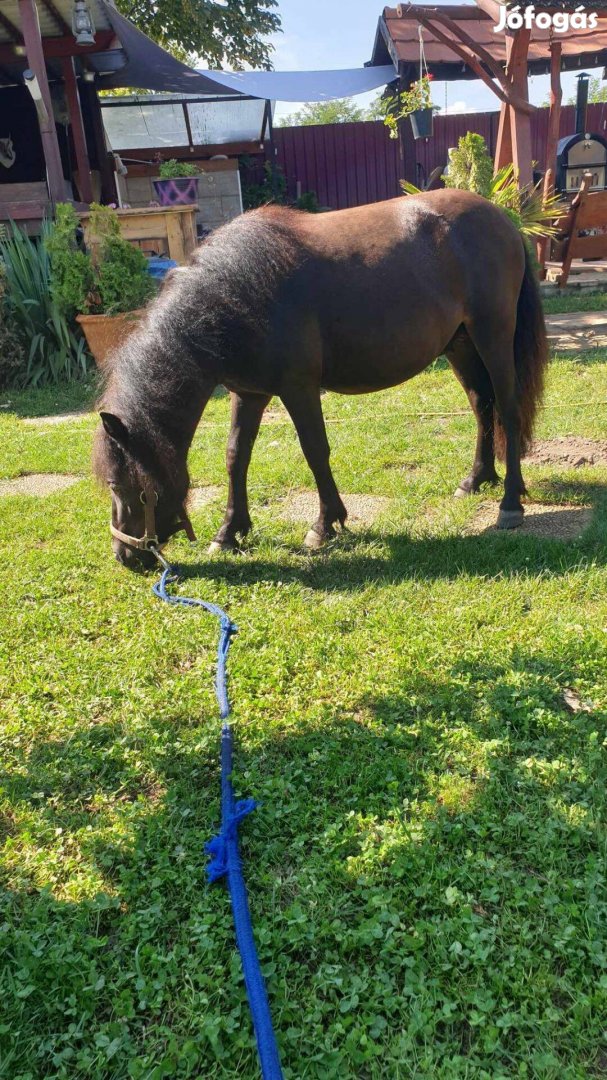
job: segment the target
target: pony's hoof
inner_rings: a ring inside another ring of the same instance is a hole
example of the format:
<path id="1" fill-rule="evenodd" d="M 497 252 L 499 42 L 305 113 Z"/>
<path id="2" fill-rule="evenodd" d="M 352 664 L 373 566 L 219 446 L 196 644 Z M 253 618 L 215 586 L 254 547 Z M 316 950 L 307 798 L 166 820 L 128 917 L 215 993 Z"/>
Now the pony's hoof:
<path id="1" fill-rule="evenodd" d="M 510 511 L 501 509 L 498 518 L 496 527 L 501 530 L 514 529 L 518 527 L 523 523 L 524 517 L 524 512 L 522 509 Z"/>
<path id="2" fill-rule="evenodd" d="M 324 541 L 320 534 L 313 529 L 311 529 L 307 534 L 304 541 L 304 547 L 308 550 L 313 551 L 318 550 L 324 545 Z"/>
<path id="3" fill-rule="evenodd" d="M 231 552 L 235 550 L 234 545 L 228 541 L 219 541 L 214 540 L 210 544 L 207 550 L 207 555 L 213 555 L 224 552 Z"/>
<path id="4" fill-rule="evenodd" d="M 454 497 L 458 498 L 462 498 L 470 496 L 472 494 L 472 490 L 459 485 L 454 493 Z"/>

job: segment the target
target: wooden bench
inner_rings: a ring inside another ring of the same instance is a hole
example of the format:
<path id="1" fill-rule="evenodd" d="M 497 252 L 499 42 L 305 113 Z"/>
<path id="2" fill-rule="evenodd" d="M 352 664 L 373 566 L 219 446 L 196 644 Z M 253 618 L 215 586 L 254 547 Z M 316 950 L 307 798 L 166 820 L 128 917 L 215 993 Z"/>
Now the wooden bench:
<path id="1" fill-rule="evenodd" d="M 24 183 L 6 183 L 0 184 L 0 221 L 7 222 L 11 220 L 21 223 L 28 227 L 28 231 L 35 231 L 50 208 L 47 186 L 44 181 Z"/>
<path id="2" fill-rule="evenodd" d="M 560 270 L 557 274 L 556 281 L 559 287 L 564 287 L 568 279 L 573 259 L 598 259 L 607 258 L 607 191 L 590 191 L 593 176 L 589 173 L 585 173 L 580 189 L 567 212 L 555 224 L 559 233 L 551 246 L 556 259 L 551 261 L 561 262 Z"/>

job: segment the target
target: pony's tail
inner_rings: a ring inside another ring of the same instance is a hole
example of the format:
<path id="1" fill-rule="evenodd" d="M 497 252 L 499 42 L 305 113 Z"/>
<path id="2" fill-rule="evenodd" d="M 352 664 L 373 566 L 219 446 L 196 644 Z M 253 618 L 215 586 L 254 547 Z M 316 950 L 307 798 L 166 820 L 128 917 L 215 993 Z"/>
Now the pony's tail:
<path id="1" fill-rule="evenodd" d="M 530 252 L 524 240 L 525 270 L 518 301 L 516 326 L 514 340 L 514 355 L 516 378 L 516 390 L 521 427 L 521 456 L 526 453 L 531 443 L 536 413 L 542 398 L 544 386 L 544 374 L 548 359 L 548 348 L 545 323 L 539 287 Z M 496 411 L 495 418 L 495 447 L 498 458 L 504 460 L 506 443 L 504 430 Z"/>

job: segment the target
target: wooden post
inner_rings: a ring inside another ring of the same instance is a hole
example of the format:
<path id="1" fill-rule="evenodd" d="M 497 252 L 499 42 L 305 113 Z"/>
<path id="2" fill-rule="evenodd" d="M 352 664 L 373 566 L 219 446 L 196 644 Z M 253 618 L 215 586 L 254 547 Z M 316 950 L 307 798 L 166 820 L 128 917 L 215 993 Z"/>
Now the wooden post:
<path id="1" fill-rule="evenodd" d="M 523 187 L 531 185 L 533 180 L 531 134 L 531 121 L 530 114 L 519 109 L 515 106 L 502 104 L 495 163 L 495 171 L 512 161 L 519 186 Z M 524 28 L 506 35 L 507 69 L 511 90 L 518 99 L 528 103 L 528 76 L 527 71 L 530 30 Z"/>
<path id="2" fill-rule="evenodd" d="M 100 104 L 93 83 L 83 82 L 81 89 L 82 95 L 86 100 L 92 125 L 94 144 L 101 184 L 101 201 L 107 204 L 116 201 L 117 195 L 115 173 L 107 147 Z"/>
<path id="3" fill-rule="evenodd" d="M 551 66 L 550 71 L 550 106 L 545 163 L 545 174 L 552 173 L 552 186 L 553 190 L 556 179 L 557 151 L 560 129 L 562 93 L 560 72 L 561 68 L 562 42 L 556 40 L 551 42 L 550 47 Z"/>
<path id="4" fill-rule="evenodd" d="M 63 60 L 62 66 L 65 86 L 65 90 L 76 157 L 78 173 L 78 186 L 80 198 L 83 202 L 90 204 L 93 200 L 93 195 L 89 159 L 78 88 L 74 65 L 74 59 L 70 57 Z"/>
<path id="5" fill-rule="evenodd" d="M 545 159 L 545 167 L 543 189 L 543 198 L 544 202 L 554 194 L 556 181 L 557 159 L 557 148 L 559 138 L 562 94 L 561 79 L 560 75 L 561 67 L 562 43 L 558 41 L 551 41 L 550 48 L 551 67 L 550 72 L 550 107 Z M 550 246 L 548 237 L 542 237 L 537 241 L 536 250 L 540 271 L 540 278 L 544 279 L 546 275 L 546 261 Z"/>
<path id="6" fill-rule="evenodd" d="M 533 184 L 531 129 L 531 116 L 510 105 L 510 119 L 513 155 L 512 159 L 519 186 L 524 187 Z M 531 31 L 523 28 L 515 32 L 509 43 L 508 58 L 508 71 L 513 89 L 518 97 L 528 102 L 528 53 Z"/>
<path id="7" fill-rule="evenodd" d="M 39 84 L 46 112 L 46 119 L 38 118 L 47 171 L 49 195 L 52 204 L 63 201 L 66 197 L 64 176 L 48 81 L 37 10 L 34 0 L 19 0 L 21 23 L 28 64 L 35 75 Z"/>

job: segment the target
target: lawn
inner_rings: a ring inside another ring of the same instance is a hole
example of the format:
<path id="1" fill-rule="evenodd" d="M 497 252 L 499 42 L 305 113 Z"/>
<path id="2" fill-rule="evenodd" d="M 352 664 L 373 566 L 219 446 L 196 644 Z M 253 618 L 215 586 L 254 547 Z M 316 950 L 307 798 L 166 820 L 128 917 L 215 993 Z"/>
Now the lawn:
<path id="1" fill-rule="evenodd" d="M 579 290 L 569 293 L 565 292 L 561 295 L 551 293 L 543 296 L 543 305 L 546 315 L 575 312 L 598 311 L 607 311 L 607 292 L 590 290 Z"/>
<path id="2" fill-rule="evenodd" d="M 207 558 L 206 545 L 221 518 L 221 497 L 193 511 L 200 544 L 172 541 L 169 555 L 183 567 L 187 592 L 226 606 L 240 627 L 229 662 L 238 742 L 235 788 L 262 804 L 241 830 L 255 928 L 287 1079 L 536 1078 L 566 1080 L 607 1075 L 606 737 L 607 733 L 607 469 L 527 468 L 532 500 L 593 505 L 594 521 L 581 540 L 565 543 L 514 534 L 465 535 L 480 499 L 454 500 L 451 493 L 470 466 L 474 426 L 457 383 L 441 363 L 410 383 L 370 398 L 324 398 L 336 476 L 343 491 L 390 497 L 373 527 L 360 527 L 316 557 L 301 553 L 306 526 L 285 521 L 279 500 L 312 484 L 293 431 L 280 412 L 263 427 L 253 460 L 251 490 L 255 532 L 243 555 Z M 0 1076 L 2 1080 L 255 1079 L 256 1059 L 226 891 L 206 884 L 203 843 L 217 830 L 219 815 L 219 730 L 212 682 L 217 624 L 202 613 L 161 606 L 151 595 L 152 576 L 129 574 L 110 557 L 107 498 L 88 477 L 93 416 L 56 424 L 29 418 L 81 408 L 92 391 L 12 394 L 0 400 L 1 473 L 54 472 L 82 474 L 80 483 L 48 498 L 7 497 L 0 499 L 0 548 L 4 568 L 0 636 L 2 893 L 0 919 Z M 607 437 L 607 350 L 554 361 L 539 434 Z M 228 398 L 212 400 L 190 456 L 194 482 L 223 487 Z"/>

